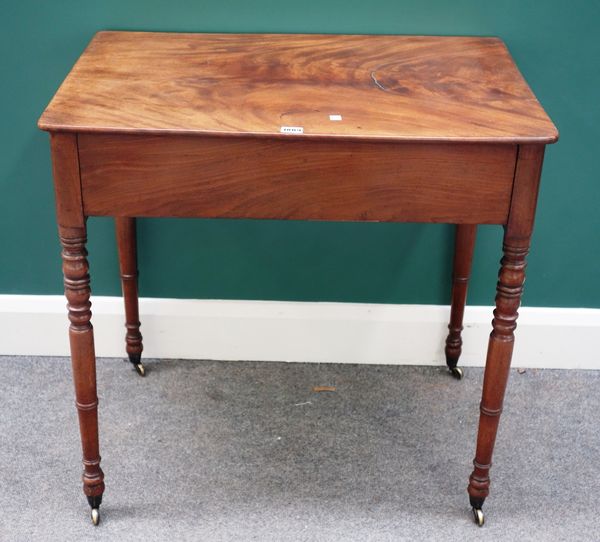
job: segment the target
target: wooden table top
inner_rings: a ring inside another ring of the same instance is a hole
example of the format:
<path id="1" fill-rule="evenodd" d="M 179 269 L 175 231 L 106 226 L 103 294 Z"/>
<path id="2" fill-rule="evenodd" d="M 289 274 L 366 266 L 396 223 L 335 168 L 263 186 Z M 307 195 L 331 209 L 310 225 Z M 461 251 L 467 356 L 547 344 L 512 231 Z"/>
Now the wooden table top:
<path id="1" fill-rule="evenodd" d="M 353 35 L 197 34 L 105 31 L 96 34 L 38 121 L 40 128 L 51 131 L 299 137 L 334 138 L 368 140 L 524 143 L 553 143 L 559 134 L 516 67 L 504 43 L 499 38 Z"/>

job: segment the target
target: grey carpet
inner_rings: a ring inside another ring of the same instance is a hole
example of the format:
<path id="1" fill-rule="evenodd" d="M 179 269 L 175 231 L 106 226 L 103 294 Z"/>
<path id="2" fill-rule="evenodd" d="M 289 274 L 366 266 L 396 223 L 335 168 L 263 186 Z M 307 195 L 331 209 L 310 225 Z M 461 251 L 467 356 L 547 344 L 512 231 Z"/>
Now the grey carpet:
<path id="1" fill-rule="evenodd" d="M 600 372 L 535 370 L 511 374 L 492 472 L 492 493 L 485 505 L 486 525 L 480 530 L 472 523 L 466 490 L 474 448 L 483 370 L 468 368 L 464 381 L 455 381 L 440 367 L 409 367 L 243 362 L 147 361 L 149 376 L 140 379 L 122 359 L 98 360 L 102 463 L 107 480 L 100 527 L 93 528 L 80 483 L 80 448 L 68 359 L 60 358 L 0 357 L 0 541 L 53 541 L 395 541 L 408 540 L 447 541 L 600 540 L 600 441 L 599 436 Z M 312 392 L 315 385 L 336 385 L 336 392 Z"/>

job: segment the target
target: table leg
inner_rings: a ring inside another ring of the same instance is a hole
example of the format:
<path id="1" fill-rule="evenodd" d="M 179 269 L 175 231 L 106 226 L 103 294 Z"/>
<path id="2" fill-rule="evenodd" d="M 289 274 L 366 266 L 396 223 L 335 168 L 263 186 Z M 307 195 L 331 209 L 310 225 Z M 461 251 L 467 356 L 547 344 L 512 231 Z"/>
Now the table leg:
<path id="1" fill-rule="evenodd" d="M 116 233 L 119 257 L 120 275 L 125 308 L 126 328 L 126 351 L 130 361 L 140 376 L 145 376 L 145 369 L 141 361 L 141 356 L 143 348 L 142 337 L 140 329 L 138 298 L 138 282 L 136 227 L 136 219 L 129 217 L 115 217 Z"/>
<path id="2" fill-rule="evenodd" d="M 459 379 L 463 377 L 463 372 L 457 365 L 461 352 L 462 342 L 461 333 L 463 329 L 463 319 L 470 273 L 475 242 L 477 226 L 469 224 L 460 224 L 456 226 L 455 241 L 455 248 L 453 266 L 451 311 L 448 335 L 446 341 L 445 352 L 447 365 L 453 376 Z"/>
<path id="3" fill-rule="evenodd" d="M 67 299 L 68 317 L 70 322 L 69 333 L 73 378 L 83 454 L 83 490 L 92 509 L 92 522 L 97 525 L 99 521 L 99 508 L 104 490 L 104 476 L 100 466 L 98 423 L 98 403 L 96 387 L 96 365 L 93 332 L 91 321 L 90 282 L 86 248 L 87 232 L 82 200 L 77 138 L 76 134 L 62 133 L 51 134 L 52 161 L 55 183 L 57 218 L 62 254 L 65 295 Z"/>
<path id="4" fill-rule="evenodd" d="M 476 522 L 481 526 L 483 522 L 482 504 L 489 493 L 490 481 L 489 473 L 510 367 L 514 342 L 514 334 L 525 277 L 526 259 L 529 249 L 544 151 L 544 147 L 535 145 L 519 146 L 519 151 L 509 218 L 505 230 L 503 246 L 503 256 L 499 273 L 492 330 L 489 340 L 483 386 L 476 454 L 473 462 L 474 468 L 469 480 L 468 491 Z"/>
<path id="5" fill-rule="evenodd" d="M 73 377 L 83 453 L 83 490 L 92 509 L 92 519 L 95 525 L 99 520 L 99 509 L 104 489 L 104 476 L 100 466 L 98 427 L 98 403 L 96 387 L 96 370 L 93 331 L 91 321 L 90 282 L 86 248 L 86 229 L 80 229 L 60 232 L 63 266 L 65 293 L 68 303 L 69 332 Z"/>

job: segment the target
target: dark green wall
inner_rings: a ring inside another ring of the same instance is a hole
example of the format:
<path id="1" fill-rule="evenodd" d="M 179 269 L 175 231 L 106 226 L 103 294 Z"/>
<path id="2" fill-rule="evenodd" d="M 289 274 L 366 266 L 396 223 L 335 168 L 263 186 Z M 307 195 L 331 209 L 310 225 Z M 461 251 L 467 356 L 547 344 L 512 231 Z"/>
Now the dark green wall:
<path id="1" fill-rule="evenodd" d="M 515 0 L 491 2 L 471 0 L 343 0 L 296 1 L 278 0 L 182 0 L 38 1 L 3 2 L 0 20 L 0 97 L 2 125 L 0 132 L 0 293 L 57 294 L 62 290 L 47 135 L 35 129 L 37 118 L 92 35 L 99 29 L 235 32 L 288 32 L 496 35 L 504 39 L 533 89 L 561 132 L 559 144 L 548 147 L 524 304 L 530 305 L 600 307 L 600 178 L 596 162 L 600 159 L 600 2 L 589 0 Z M 141 295 L 167 297 L 349 301 L 397 303 L 448 303 L 452 229 L 443 225 L 361 224 L 144 219 L 139 224 Z M 94 294 L 113 295 L 119 292 L 112 222 L 107 219 L 89 219 L 89 244 Z M 501 240 L 501 227 L 480 227 L 469 302 L 489 305 L 493 300 Z"/>

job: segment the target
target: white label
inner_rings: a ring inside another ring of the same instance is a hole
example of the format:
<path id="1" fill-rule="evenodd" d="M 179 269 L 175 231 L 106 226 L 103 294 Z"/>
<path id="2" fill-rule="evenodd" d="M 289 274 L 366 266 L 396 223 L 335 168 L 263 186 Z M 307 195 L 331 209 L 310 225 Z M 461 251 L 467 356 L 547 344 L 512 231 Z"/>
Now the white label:
<path id="1" fill-rule="evenodd" d="M 338 114 L 330 114 L 329 117 L 330 121 L 341 121 L 342 119 L 342 115 Z"/>
<path id="2" fill-rule="evenodd" d="M 281 133 L 288 134 L 303 134 L 303 127 L 289 126 L 281 126 L 280 131 Z"/>

